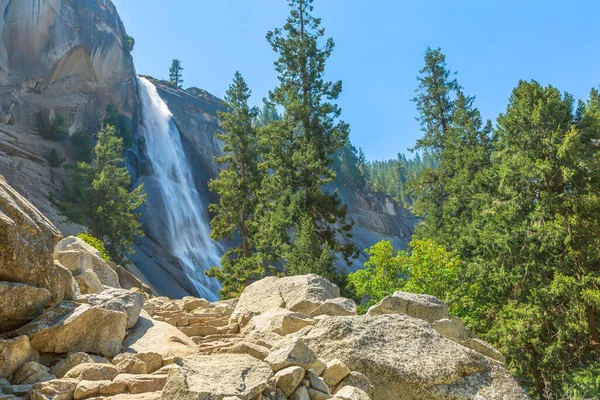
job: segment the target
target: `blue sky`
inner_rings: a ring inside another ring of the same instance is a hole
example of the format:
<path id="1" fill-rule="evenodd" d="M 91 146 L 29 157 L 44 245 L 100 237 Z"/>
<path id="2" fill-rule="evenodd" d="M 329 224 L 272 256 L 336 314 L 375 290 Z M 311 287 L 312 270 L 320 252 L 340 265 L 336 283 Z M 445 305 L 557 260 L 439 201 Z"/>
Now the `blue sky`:
<path id="1" fill-rule="evenodd" d="M 421 134 L 414 104 L 410 102 L 417 84 L 416 80 L 426 47 L 441 47 L 447 56 L 448 67 L 454 71 L 467 94 L 476 95 L 476 104 L 485 118 L 495 119 L 504 109 L 511 91 L 520 79 L 535 79 L 544 84 L 551 84 L 580 98 L 586 98 L 590 88 L 600 84 L 600 35 L 598 31 L 600 0 L 556 0 L 315 0 L 315 15 L 322 17 L 327 36 L 332 36 L 337 46 L 327 66 L 328 79 L 343 80 L 344 91 L 339 100 L 345 120 L 351 124 L 351 142 L 363 148 L 369 160 L 395 159 L 397 152 L 406 152 Z M 138 73 L 166 79 L 171 60 L 179 57 L 184 67 L 184 86 L 198 86 L 222 98 L 237 69 L 242 73 L 253 92 L 252 103 L 257 105 L 278 82 L 272 64 L 276 57 L 265 39 L 267 30 L 283 25 L 288 12 L 286 0 L 113 0 L 129 33 L 137 40 L 133 54 Z"/>

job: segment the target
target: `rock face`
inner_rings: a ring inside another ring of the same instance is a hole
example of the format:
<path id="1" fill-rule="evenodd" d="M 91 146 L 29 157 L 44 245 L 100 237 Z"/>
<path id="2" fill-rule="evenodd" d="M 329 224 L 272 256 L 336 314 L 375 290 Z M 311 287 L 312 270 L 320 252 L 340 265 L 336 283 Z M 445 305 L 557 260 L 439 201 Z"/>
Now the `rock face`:
<path id="1" fill-rule="evenodd" d="M 460 394 L 465 398 L 498 399 L 506 398 L 515 399 L 526 399 L 525 395 L 514 379 L 506 379 L 509 375 L 505 368 L 477 353 L 444 338 L 433 331 L 429 324 L 424 321 L 404 315 L 366 315 L 355 317 L 333 317 L 322 320 L 302 339 L 325 361 L 339 359 L 352 370 L 362 372 L 374 383 L 374 399 L 398 400 L 431 398 L 448 399 L 454 398 L 450 393 Z"/>
<path id="2" fill-rule="evenodd" d="M 247 355 L 229 355 L 207 356 L 193 355 L 184 358 L 176 363 L 182 368 L 172 370 L 163 391 L 163 399 L 177 399 L 217 400 L 228 398 L 235 398 L 243 400 L 252 400 L 265 389 L 268 381 L 273 374 L 271 368 L 263 362 Z"/>
<path id="3" fill-rule="evenodd" d="M 51 295 L 49 304 L 54 305 L 64 299 L 74 299 L 76 294 L 76 286 L 69 271 L 53 262 L 52 254 L 55 244 L 60 240 L 61 236 L 57 229 L 30 203 L 7 184 L 4 178 L 0 176 L 0 281 L 19 282 L 35 287 L 47 289 Z"/>

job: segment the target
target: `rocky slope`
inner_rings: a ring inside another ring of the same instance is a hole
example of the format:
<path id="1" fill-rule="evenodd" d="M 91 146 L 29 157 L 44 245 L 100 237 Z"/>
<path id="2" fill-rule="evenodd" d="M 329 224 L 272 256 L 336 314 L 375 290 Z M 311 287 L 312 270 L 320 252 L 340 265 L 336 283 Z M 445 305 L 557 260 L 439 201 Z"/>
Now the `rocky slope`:
<path id="1" fill-rule="evenodd" d="M 118 266 L 104 261 L 96 250 L 74 237 L 63 238 L 51 222 L 0 177 L 0 399 L 62 400 L 99 399 L 308 400 L 524 399 L 528 398 L 504 366 L 502 356 L 490 346 L 472 336 L 459 321 L 449 317 L 446 305 L 433 297 L 399 292 L 383 300 L 365 315 L 357 316 L 354 301 L 340 297 L 339 287 L 318 276 L 269 277 L 249 285 L 239 299 L 210 303 L 202 298 L 186 297 L 180 300 L 151 296 L 149 288 Z"/>

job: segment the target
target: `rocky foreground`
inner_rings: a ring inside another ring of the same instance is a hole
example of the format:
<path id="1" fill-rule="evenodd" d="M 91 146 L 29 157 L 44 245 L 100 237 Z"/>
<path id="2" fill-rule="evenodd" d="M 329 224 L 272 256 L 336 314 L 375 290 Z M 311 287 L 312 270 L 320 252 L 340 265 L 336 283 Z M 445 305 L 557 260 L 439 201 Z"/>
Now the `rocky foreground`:
<path id="1" fill-rule="evenodd" d="M 456 319 L 449 317 L 447 305 L 434 297 L 398 292 L 371 308 L 367 315 L 357 316 L 354 301 L 340 297 L 338 287 L 319 276 L 269 277 L 250 285 L 239 299 L 210 303 L 203 299 L 188 297 L 178 300 L 153 296 L 149 288 L 122 267 L 104 261 L 96 250 L 76 237 L 62 238 L 57 229 L 34 207 L 9 186 L 0 175 L 0 399 L 105 399 L 292 400 L 501 399 L 526 399 L 526 395 L 506 369 L 502 355 L 486 343 L 476 338 Z"/>

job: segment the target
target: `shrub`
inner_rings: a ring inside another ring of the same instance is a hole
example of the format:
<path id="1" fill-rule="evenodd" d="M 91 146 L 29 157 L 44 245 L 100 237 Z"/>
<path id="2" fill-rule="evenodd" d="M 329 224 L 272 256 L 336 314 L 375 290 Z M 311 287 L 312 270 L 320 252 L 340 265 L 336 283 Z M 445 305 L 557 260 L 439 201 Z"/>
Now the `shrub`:
<path id="1" fill-rule="evenodd" d="M 48 157 L 48 162 L 51 167 L 56 168 L 60 166 L 64 160 L 60 156 L 57 150 L 53 148 L 54 149 L 51 149 L 49 154 Z"/>
<path id="2" fill-rule="evenodd" d="M 56 114 L 54 121 L 50 123 L 48 118 L 44 116 L 44 114 L 40 112 L 35 115 L 35 124 L 38 131 L 40 135 L 47 139 L 53 140 L 57 140 L 61 135 L 65 135 L 61 128 L 65 124 L 65 120 L 60 114 Z"/>
<path id="3" fill-rule="evenodd" d="M 133 51 L 135 44 L 135 40 L 132 36 L 128 35 L 125 35 L 124 45 L 124 49 L 127 54 L 129 54 Z"/>
<path id="4" fill-rule="evenodd" d="M 77 237 L 82 239 L 85 242 L 97 250 L 98 250 L 102 258 L 106 261 L 111 261 L 108 253 L 103 242 L 88 232 L 84 232 L 77 235 Z"/>
<path id="5" fill-rule="evenodd" d="M 92 159 L 93 141 L 92 136 L 87 132 L 81 131 L 74 133 L 71 137 L 71 142 L 75 150 L 77 157 L 77 161 L 79 161 L 87 163 L 91 163 Z"/>

